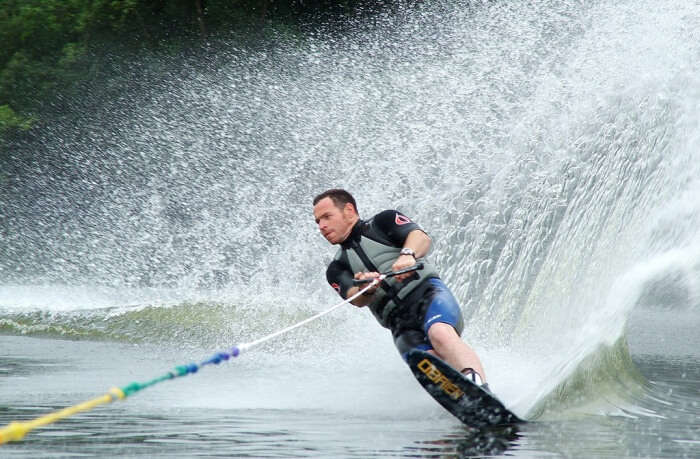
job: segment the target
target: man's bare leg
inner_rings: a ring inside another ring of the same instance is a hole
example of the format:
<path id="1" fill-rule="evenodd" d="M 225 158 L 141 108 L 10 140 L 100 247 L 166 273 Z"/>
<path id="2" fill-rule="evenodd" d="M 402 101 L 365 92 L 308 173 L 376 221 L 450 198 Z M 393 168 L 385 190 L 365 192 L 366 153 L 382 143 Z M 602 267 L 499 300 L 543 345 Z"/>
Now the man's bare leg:
<path id="1" fill-rule="evenodd" d="M 428 337 L 434 349 L 437 356 L 444 360 L 452 367 L 459 371 L 465 368 L 471 368 L 479 374 L 483 382 L 486 382 L 486 376 L 479 358 L 475 352 L 463 341 L 452 326 L 448 324 L 439 322 L 433 324 L 428 331 Z"/>

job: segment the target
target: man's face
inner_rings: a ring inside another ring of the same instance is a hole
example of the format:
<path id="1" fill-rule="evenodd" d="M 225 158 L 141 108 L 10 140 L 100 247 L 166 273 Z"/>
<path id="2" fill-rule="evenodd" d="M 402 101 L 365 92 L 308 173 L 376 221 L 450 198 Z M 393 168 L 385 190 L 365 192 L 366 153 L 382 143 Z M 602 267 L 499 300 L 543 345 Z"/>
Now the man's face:
<path id="1" fill-rule="evenodd" d="M 332 244 L 338 244 L 344 241 L 348 236 L 358 217 L 352 205 L 348 203 L 344 206 L 342 210 L 335 205 L 331 198 L 327 197 L 318 202 L 313 209 L 315 220 L 322 235 Z"/>

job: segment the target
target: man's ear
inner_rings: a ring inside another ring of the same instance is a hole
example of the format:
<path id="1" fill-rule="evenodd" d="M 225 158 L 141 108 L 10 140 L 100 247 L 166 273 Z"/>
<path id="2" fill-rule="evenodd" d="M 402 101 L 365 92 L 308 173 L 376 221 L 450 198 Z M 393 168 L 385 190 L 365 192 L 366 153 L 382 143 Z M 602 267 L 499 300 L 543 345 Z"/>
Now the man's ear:
<path id="1" fill-rule="evenodd" d="M 354 207 L 351 203 L 346 203 L 344 207 L 344 212 L 349 212 L 350 215 L 354 215 L 357 213 Z"/>

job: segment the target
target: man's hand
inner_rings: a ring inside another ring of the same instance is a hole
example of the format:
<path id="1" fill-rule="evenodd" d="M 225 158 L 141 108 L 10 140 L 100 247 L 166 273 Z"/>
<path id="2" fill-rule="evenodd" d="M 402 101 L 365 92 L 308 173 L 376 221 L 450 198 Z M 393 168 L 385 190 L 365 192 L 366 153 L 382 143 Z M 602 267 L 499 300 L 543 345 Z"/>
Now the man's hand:
<path id="1" fill-rule="evenodd" d="M 378 278 L 381 275 L 377 272 L 359 272 L 354 274 L 354 279 L 359 280 L 363 280 L 370 279 L 370 280 Z M 376 284 L 369 289 L 364 292 L 364 295 L 372 295 L 376 291 L 379 286 L 379 283 Z"/>
<path id="2" fill-rule="evenodd" d="M 397 259 L 392 266 L 392 271 L 398 271 L 415 265 L 416 260 L 413 256 L 409 255 L 400 255 Z M 401 274 L 394 277 L 397 281 L 402 282 L 406 279 L 415 274 L 414 272 L 410 272 Z"/>

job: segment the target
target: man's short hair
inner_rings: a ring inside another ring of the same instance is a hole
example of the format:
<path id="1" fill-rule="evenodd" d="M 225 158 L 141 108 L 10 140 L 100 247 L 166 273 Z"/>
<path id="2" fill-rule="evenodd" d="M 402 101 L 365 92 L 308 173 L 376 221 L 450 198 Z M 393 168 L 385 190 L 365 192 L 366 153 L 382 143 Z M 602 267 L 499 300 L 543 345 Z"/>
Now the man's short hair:
<path id="1" fill-rule="evenodd" d="M 335 206 L 342 210 L 348 202 L 351 204 L 359 215 L 356 202 L 353 196 L 347 191 L 343 189 L 330 189 L 318 195 L 314 198 L 313 203 L 314 206 L 320 201 L 325 198 L 329 198 L 334 202 Z"/>

